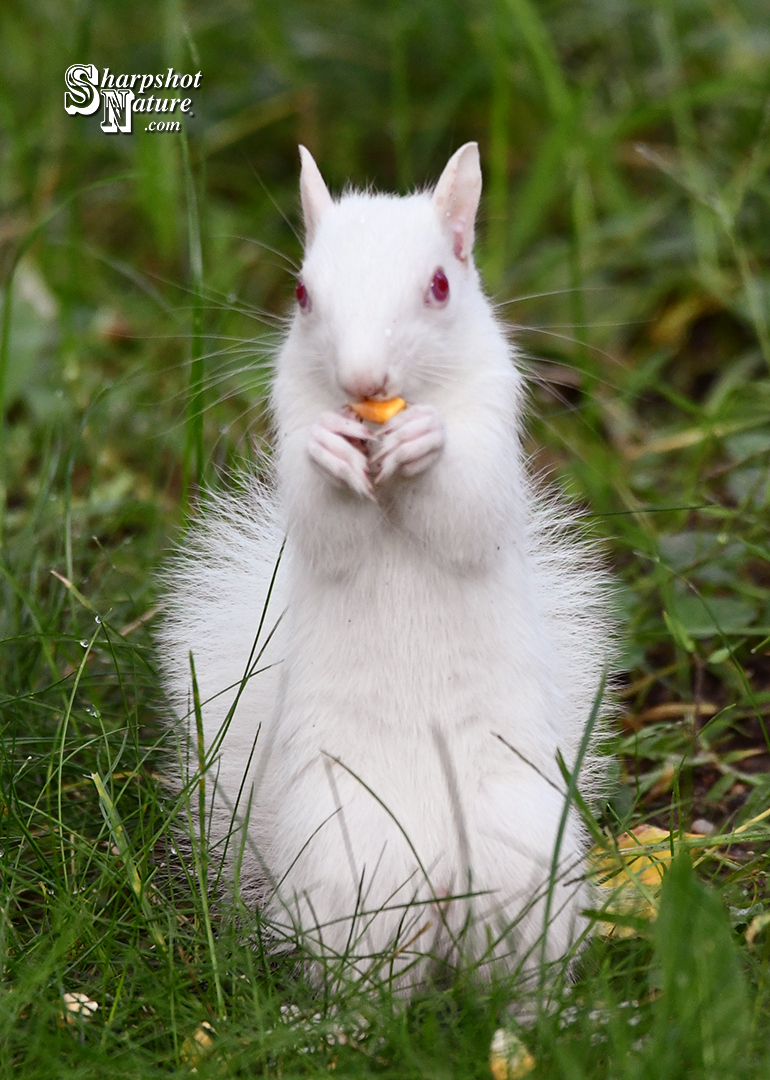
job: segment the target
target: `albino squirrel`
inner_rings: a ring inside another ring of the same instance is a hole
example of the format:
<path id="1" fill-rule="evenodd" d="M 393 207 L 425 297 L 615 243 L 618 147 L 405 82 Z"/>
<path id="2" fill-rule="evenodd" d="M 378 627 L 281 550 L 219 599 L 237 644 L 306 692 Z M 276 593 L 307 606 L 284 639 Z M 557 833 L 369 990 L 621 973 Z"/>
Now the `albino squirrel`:
<path id="1" fill-rule="evenodd" d="M 216 500 L 167 573 L 167 611 L 159 637 L 168 694 L 189 736 L 191 769 L 197 768 L 190 653 L 194 660 L 205 742 L 211 761 L 205 780 L 213 803 L 206 833 L 214 855 L 225 850 L 243 899 L 257 905 L 276 939 L 303 940 L 315 970 L 390 978 L 403 988 L 457 962 L 524 973 L 567 955 L 586 929 L 585 836 L 556 755 L 574 769 L 612 651 L 605 577 L 567 509 L 536 492 L 521 447 L 522 380 L 512 347 L 482 291 L 471 253 L 482 177 L 477 145 L 469 142 L 451 157 L 434 190 L 402 197 L 353 191 L 333 200 L 310 153 L 302 147 L 300 188 L 306 238 L 295 312 L 277 360 L 271 401 L 277 435 L 274 486 L 251 483 L 246 496 Z M 383 424 L 365 422 L 351 406 L 387 400 L 401 410 Z M 578 781 L 584 792 L 598 772 L 589 750 Z"/>

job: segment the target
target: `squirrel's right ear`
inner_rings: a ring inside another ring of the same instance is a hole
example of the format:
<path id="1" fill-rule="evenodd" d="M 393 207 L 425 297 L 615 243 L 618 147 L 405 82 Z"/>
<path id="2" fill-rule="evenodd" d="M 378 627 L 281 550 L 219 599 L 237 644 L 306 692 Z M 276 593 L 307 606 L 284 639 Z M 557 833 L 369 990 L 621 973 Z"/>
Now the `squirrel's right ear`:
<path id="1" fill-rule="evenodd" d="M 305 230 L 305 248 L 309 247 L 313 240 L 322 216 L 332 204 L 332 199 L 316 163 L 311 154 L 304 146 L 300 145 L 299 150 L 301 160 L 300 189 L 301 200 Z"/>
<path id="2" fill-rule="evenodd" d="M 451 234 L 455 256 L 462 261 L 467 261 L 473 250 L 475 218 L 481 193 L 482 181 L 478 145 L 473 141 L 465 144 L 452 155 L 440 177 L 433 194 L 433 201 L 443 226 Z"/>

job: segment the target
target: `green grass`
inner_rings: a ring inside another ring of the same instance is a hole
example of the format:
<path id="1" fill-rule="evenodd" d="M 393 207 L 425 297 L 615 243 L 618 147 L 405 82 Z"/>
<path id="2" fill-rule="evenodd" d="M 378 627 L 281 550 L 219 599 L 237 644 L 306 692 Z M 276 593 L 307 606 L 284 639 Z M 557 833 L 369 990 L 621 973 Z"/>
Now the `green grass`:
<path id="1" fill-rule="evenodd" d="M 704 819 L 726 834 L 770 807 L 770 580 L 768 541 L 770 486 L 770 37 L 762 1 L 520 0 L 228 4 L 31 2 L 0 10 L 0 489 L 0 1067 L 5 1075 L 155 1077 L 196 1067 L 200 1076 L 276 1075 L 489 1076 L 488 1045 L 517 990 L 504 982 L 480 989 L 469 975 L 406 1004 L 383 993 L 312 992 L 293 963 L 262 952 L 258 914 L 233 910 L 199 885 L 205 853 L 193 842 L 184 858 L 174 849 L 174 821 L 184 830 L 189 809 L 167 784 L 163 708 L 151 643 L 155 573 L 203 483 L 217 484 L 270 435 L 263 405 L 271 357 L 299 258 L 296 142 L 309 144 L 334 189 L 350 180 L 399 191 L 436 178 L 452 149 L 477 137 L 486 175 L 477 257 L 500 313 L 514 326 L 532 381 L 528 452 L 584 506 L 615 567 L 625 637 L 620 707 L 609 743 L 612 784 L 597 820 L 614 835 L 642 821 L 685 832 Z M 766 819 L 691 866 L 685 856 L 667 873 L 656 923 L 626 918 L 635 936 L 594 939 L 581 959 L 578 982 L 520 1034 L 538 1062 L 532 1077 L 767 1077 L 769 930 L 745 931 L 769 906 Z M 187 135 L 102 135 L 97 117 L 68 117 L 62 108 L 63 70 L 74 61 L 122 71 L 203 71 Z M 84 993 L 100 1007 L 90 1021 L 63 1022 L 64 993 Z M 210 1055 L 197 1061 L 189 1049 L 204 1020 L 216 1030 Z"/>

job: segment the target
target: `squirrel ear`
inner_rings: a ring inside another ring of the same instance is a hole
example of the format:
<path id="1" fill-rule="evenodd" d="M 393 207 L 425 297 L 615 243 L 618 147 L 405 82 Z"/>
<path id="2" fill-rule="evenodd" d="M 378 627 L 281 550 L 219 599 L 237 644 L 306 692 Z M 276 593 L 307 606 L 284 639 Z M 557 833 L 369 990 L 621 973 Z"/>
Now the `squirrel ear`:
<path id="1" fill-rule="evenodd" d="M 474 239 L 474 224 L 481 191 L 482 181 L 477 142 L 469 142 L 456 151 L 447 164 L 434 190 L 433 201 L 443 226 L 451 234 L 455 256 L 462 261 L 467 261 L 472 251 Z"/>
<path id="2" fill-rule="evenodd" d="M 301 160 L 300 191 L 303 216 L 305 227 L 305 247 L 308 248 L 312 242 L 321 218 L 332 203 L 332 199 L 316 163 L 311 154 L 304 146 L 300 145 L 299 150 Z"/>

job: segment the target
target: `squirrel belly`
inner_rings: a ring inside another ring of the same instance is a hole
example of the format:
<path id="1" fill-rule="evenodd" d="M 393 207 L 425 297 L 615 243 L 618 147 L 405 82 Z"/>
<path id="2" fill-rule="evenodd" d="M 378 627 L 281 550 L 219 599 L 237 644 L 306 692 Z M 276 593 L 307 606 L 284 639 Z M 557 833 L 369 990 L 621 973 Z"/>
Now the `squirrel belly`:
<path id="1" fill-rule="evenodd" d="M 586 928 L 582 910 L 591 903 L 581 869 L 586 837 L 573 809 L 564 817 L 566 786 L 557 763 L 559 752 L 572 768 L 613 650 L 605 574 L 568 509 L 539 492 L 528 475 L 520 442 L 521 379 L 511 347 L 482 292 L 472 260 L 473 224 L 481 183 L 476 144 L 467 144 L 451 158 L 434 192 L 401 198 L 354 193 L 332 200 L 311 157 L 303 150 L 301 190 L 307 240 L 297 311 L 277 361 L 272 401 L 277 433 L 275 480 L 269 487 L 254 482 L 242 497 L 218 500 L 166 572 L 166 612 L 158 640 L 166 687 L 183 732 L 193 730 L 189 653 L 193 654 L 207 748 L 214 747 L 211 843 L 217 852 L 234 829 L 243 899 L 259 905 L 277 942 L 302 940 L 319 974 L 396 977 L 399 986 L 414 986 L 439 966 L 465 964 L 525 973 L 568 954 Z M 399 399 L 408 403 L 384 423 L 368 428 L 346 403 Z M 590 794 L 599 772 L 589 752 L 579 782 Z"/>

